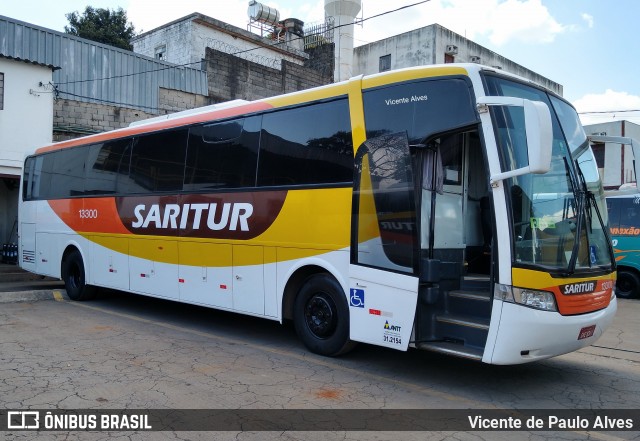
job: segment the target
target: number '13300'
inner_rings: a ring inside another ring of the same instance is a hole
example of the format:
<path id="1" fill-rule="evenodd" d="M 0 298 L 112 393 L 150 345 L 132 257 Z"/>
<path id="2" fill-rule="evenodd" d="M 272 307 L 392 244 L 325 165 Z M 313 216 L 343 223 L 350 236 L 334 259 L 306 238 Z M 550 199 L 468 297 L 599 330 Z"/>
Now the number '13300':
<path id="1" fill-rule="evenodd" d="M 98 216 L 98 210 L 96 209 L 83 209 L 79 210 L 79 217 L 82 219 L 96 219 Z"/>

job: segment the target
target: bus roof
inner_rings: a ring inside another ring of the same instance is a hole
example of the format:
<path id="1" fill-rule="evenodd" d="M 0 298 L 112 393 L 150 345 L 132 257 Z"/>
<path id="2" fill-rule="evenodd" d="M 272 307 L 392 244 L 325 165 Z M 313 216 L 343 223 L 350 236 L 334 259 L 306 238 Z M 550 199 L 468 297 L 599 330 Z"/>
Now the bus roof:
<path id="1" fill-rule="evenodd" d="M 326 99 L 346 95 L 353 86 L 357 84 L 358 89 L 367 89 L 405 81 L 438 76 L 467 76 L 472 72 L 478 72 L 484 70 L 494 71 L 495 69 L 475 64 L 447 64 L 412 67 L 365 76 L 363 75 L 341 82 L 253 101 L 235 100 L 201 108 L 190 109 L 186 111 L 175 114 L 164 115 L 133 123 L 128 127 L 51 144 L 37 149 L 36 154 L 82 145 L 101 142 L 114 139 L 210 121 L 214 121 L 276 108 L 285 107 L 321 99 Z"/>

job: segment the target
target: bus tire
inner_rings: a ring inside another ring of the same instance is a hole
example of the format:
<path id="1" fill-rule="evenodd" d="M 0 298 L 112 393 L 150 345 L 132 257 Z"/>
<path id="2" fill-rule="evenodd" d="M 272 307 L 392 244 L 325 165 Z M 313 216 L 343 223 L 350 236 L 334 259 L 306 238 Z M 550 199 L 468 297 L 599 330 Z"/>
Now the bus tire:
<path id="1" fill-rule="evenodd" d="M 349 310 L 342 287 L 333 277 L 327 274 L 317 274 L 311 276 L 306 280 L 295 299 L 294 308 L 294 324 L 297 334 L 307 348 L 314 353 L 327 356 L 337 356 L 345 353 L 352 349 L 356 344 L 349 339 Z"/>
<path id="2" fill-rule="evenodd" d="M 92 286 L 86 284 L 84 264 L 81 254 L 78 250 L 73 250 L 63 259 L 62 266 L 62 278 L 65 284 L 65 288 L 68 296 L 72 300 L 78 301 L 89 300 L 95 297 L 96 291 L 96 287 Z"/>
<path id="3" fill-rule="evenodd" d="M 632 270 L 620 269 L 619 268 L 616 286 L 616 296 L 620 298 L 625 298 L 625 299 L 637 297 L 640 290 L 640 278 L 637 273 Z"/>

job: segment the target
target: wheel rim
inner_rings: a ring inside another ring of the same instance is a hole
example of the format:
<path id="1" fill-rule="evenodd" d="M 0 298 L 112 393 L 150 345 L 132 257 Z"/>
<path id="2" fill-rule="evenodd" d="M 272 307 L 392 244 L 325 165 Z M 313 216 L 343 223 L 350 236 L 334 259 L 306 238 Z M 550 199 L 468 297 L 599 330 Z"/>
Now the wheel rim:
<path id="1" fill-rule="evenodd" d="M 74 290 L 79 289 L 82 284 L 82 272 L 78 264 L 74 262 L 69 269 L 69 283 Z"/>
<path id="2" fill-rule="evenodd" d="M 337 323 L 337 311 L 334 303 L 328 295 L 324 293 L 319 293 L 312 296 L 306 304 L 304 312 L 306 324 L 311 332 L 317 337 L 323 339 L 332 335 L 336 329 Z"/>

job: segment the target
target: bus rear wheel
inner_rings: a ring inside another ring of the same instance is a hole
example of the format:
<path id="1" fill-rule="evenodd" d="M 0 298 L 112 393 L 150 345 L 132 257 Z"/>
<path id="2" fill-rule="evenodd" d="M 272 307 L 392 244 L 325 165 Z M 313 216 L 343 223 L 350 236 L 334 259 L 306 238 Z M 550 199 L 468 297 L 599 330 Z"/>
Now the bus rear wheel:
<path id="1" fill-rule="evenodd" d="M 85 271 L 82 256 L 78 250 L 74 250 L 65 256 L 62 263 L 62 278 L 65 284 L 66 292 L 70 299 L 78 301 L 89 300 L 95 297 L 96 292 L 96 288 L 86 284 Z"/>
<path id="2" fill-rule="evenodd" d="M 342 287 L 334 278 L 327 274 L 317 274 L 308 278 L 300 290 L 295 300 L 294 307 L 294 323 L 297 334 L 307 348 L 314 353 L 327 356 L 335 356 L 343 354 L 352 349 L 356 344 L 349 339 L 349 312 L 344 293 Z"/>
<path id="3" fill-rule="evenodd" d="M 633 298 L 637 297 L 640 290 L 640 278 L 637 273 L 629 270 L 621 269 L 618 272 L 618 276 L 616 286 L 616 296 L 622 298 Z"/>

